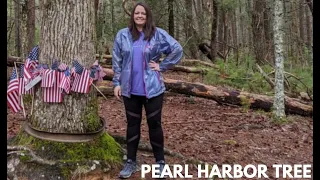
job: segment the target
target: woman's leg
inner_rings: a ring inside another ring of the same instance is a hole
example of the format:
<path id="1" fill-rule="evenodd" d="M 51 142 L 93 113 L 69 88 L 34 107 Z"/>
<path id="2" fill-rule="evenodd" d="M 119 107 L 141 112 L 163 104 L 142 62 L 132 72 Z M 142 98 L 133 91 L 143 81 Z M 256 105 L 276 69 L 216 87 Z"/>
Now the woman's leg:
<path id="1" fill-rule="evenodd" d="M 142 113 L 142 106 L 144 101 L 144 97 L 139 96 L 131 95 L 131 98 L 130 98 L 123 96 L 124 103 L 126 112 L 127 124 L 127 130 L 126 134 L 127 144 L 127 158 L 136 161 L 136 156 L 139 142 L 140 138 L 140 129 Z"/>
<path id="2" fill-rule="evenodd" d="M 164 140 L 162 128 L 161 123 L 161 116 L 162 110 L 163 98 L 164 94 L 159 95 L 159 96 L 146 100 L 144 105 L 146 113 L 147 121 L 149 129 L 149 137 L 151 145 L 153 150 L 154 156 L 157 162 L 161 160 L 165 161 L 164 160 Z"/>

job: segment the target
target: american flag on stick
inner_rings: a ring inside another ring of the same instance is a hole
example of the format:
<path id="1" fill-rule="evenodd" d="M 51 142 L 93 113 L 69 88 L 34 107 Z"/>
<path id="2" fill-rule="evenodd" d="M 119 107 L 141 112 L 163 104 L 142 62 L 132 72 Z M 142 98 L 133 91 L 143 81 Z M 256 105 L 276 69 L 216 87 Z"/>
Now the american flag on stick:
<path id="1" fill-rule="evenodd" d="M 71 76 L 70 71 L 69 69 L 66 69 L 63 73 L 61 82 L 59 86 L 61 88 L 68 94 L 69 94 L 70 90 L 71 78 L 70 80 Z"/>
<path id="2" fill-rule="evenodd" d="M 17 76 L 16 69 L 14 68 L 11 76 L 10 79 L 7 91 L 7 102 L 11 110 L 15 113 L 21 110 L 22 108 L 21 104 L 20 103 L 20 98 L 18 93 L 19 85 L 19 81 Z"/>
<path id="3" fill-rule="evenodd" d="M 37 46 L 35 46 L 31 51 L 29 54 L 28 58 L 25 60 L 24 67 L 24 77 L 25 79 L 23 80 L 27 81 L 33 77 L 33 73 L 32 75 L 34 69 L 35 69 L 38 64 L 39 47 Z"/>
<path id="4" fill-rule="evenodd" d="M 59 103 L 63 101 L 63 97 L 61 88 L 59 86 L 61 82 L 62 78 L 64 74 L 63 72 L 54 71 L 50 70 L 52 75 L 55 77 L 55 81 L 53 83 L 51 87 L 44 87 L 42 88 L 43 100 L 44 102 Z"/>
<path id="5" fill-rule="evenodd" d="M 92 82 L 92 78 L 90 78 L 90 75 L 89 70 L 85 69 L 84 69 L 82 73 L 83 74 L 79 74 L 75 73 L 75 75 L 71 89 L 72 91 L 80 93 L 88 93 L 90 88 L 90 86 Z"/>
<path id="6" fill-rule="evenodd" d="M 25 90 L 25 86 L 31 81 L 33 80 L 31 79 L 27 79 L 25 82 L 24 77 L 24 64 L 21 64 L 20 66 L 19 81 L 19 95 L 26 94 L 33 94 L 34 92 L 34 88 L 32 88 L 27 91 Z"/>
<path id="7" fill-rule="evenodd" d="M 43 72 L 42 76 L 41 87 L 52 87 L 56 79 L 55 72 L 54 70 L 49 69 L 45 69 Z"/>

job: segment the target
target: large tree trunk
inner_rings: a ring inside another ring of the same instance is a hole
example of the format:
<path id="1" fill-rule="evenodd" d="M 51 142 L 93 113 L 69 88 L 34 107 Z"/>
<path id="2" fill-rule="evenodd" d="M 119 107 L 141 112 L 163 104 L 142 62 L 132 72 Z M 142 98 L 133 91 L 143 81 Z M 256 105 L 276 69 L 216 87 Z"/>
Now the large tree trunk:
<path id="1" fill-rule="evenodd" d="M 94 6 L 94 1 L 83 1 L 77 0 L 72 2 L 61 0 L 53 1 L 40 1 L 40 15 L 41 19 L 40 32 L 40 47 L 39 62 L 51 65 L 54 59 L 57 59 L 71 67 L 72 61 L 76 59 L 82 65 L 87 68 L 95 61 L 95 54 L 94 39 L 95 35 Z M 96 92 L 92 87 L 89 94 L 82 94 L 74 93 L 64 96 L 63 103 L 44 103 L 42 100 L 42 93 L 40 88 L 36 89 L 33 111 L 34 111 L 30 120 L 31 126 L 37 129 L 48 132 L 63 133 L 81 133 L 93 131 L 100 127 L 100 120 L 98 114 Z"/>
<path id="2" fill-rule="evenodd" d="M 272 111 L 273 101 L 273 97 L 264 95 L 255 94 L 237 90 L 232 90 L 225 88 L 212 86 L 199 83 L 193 83 L 171 79 L 165 78 L 164 81 L 167 91 L 196 96 L 211 99 L 216 101 L 222 104 L 240 105 L 247 100 L 250 108 L 257 109 L 262 109 L 268 111 Z M 293 114 L 298 114 L 304 116 L 312 116 L 313 111 L 313 107 L 307 103 L 294 98 L 285 97 L 285 112 Z M 113 95 L 112 86 L 109 81 L 105 81 L 98 84 L 98 88 L 106 95 Z M 113 70 L 105 68 L 103 69 L 106 74 L 105 79 L 111 80 L 113 76 Z"/>
<path id="3" fill-rule="evenodd" d="M 274 33 L 275 55 L 275 87 L 274 103 L 273 104 L 274 110 L 273 112 L 276 118 L 279 119 L 285 118 L 285 105 L 284 84 L 284 43 L 283 39 L 284 37 L 284 32 L 283 25 L 284 21 L 283 17 L 284 17 L 283 5 L 283 1 L 281 0 L 277 0 L 275 1 L 274 10 L 274 22 L 273 29 Z"/>

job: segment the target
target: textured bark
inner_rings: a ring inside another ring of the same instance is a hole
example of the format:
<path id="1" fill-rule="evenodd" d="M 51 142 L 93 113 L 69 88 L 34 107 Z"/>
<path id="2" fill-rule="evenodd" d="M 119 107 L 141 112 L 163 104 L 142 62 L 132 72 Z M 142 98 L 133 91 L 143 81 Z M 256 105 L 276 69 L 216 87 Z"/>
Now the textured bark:
<path id="1" fill-rule="evenodd" d="M 56 0 L 54 1 L 40 1 L 40 15 L 41 19 L 40 32 L 40 50 L 39 59 L 40 63 L 45 63 L 51 66 L 52 62 L 56 59 L 72 67 L 72 61 L 76 59 L 82 65 L 87 68 L 95 62 L 95 51 L 94 44 L 95 32 L 94 9 L 94 1 L 82 1 L 78 0 L 72 1 Z M 89 94 L 82 94 L 74 93 L 64 96 L 64 103 L 43 103 L 41 90 L 38 87 L 36 90 L 33 109 L 34 111 L 30 120 L 31 125 L 35 128 L 48 132 L 71 133 L 82 133 L 94 130 L 89 129 L 90 123 L 99 124 L 99 119 L 97 105 L 96 92 L 92 87 Z"/>
<path id="2" fill-rule="evenodd" d="M 283 25 L 284 21 L 283 16 L 284 18 L 283 9 L 283 1 L 281 0 L 276 0 L 274 6 L 274 20 L 273 29 L 274 33 L 275 55 L 275 91 L 273 107 L 274 107 L 273 114 L 274 112 L 275 117 L 280 118 L 286 117 L 285 116 L 285 104 L 284 85 L 284 52 L 283 54 L 284 48 L 284 43 L 283 39 L 284 35 Z"/>
<path id="3" fill-rule="evenodd" d="M 231 90 L 226 88 L 207 85 L 199 83 L 192 83 L 184 81 L 177 80 L 165 78 L 164 81 L 167 91 L 173 92 L 195 96 L 200 97 L 211 99 L 216 101 L 219 103 L 224 104 L 241 105 L 243 99 L 249 100 L 250 108 L 255 109 L 262 109 L 268 111 L 272 110 L 273 101 L 273 97 L 264 95 L 255 94 L 237 90 Z M 286 112 L 292 114 L 298 114 L 304 116 L 312 116 L 313 111 L 313 107 L 307 103 L 303 102 L 300 100 L 288 97 L 285 97 L 285 102 Z M 98 84 L 98 88 L 106 95 L 112 95 L 112 87 L 109 82 L 105 81 Z M 113 77 L 113 73 L 112 69 L 108 69 L 104 68 L 104 72 L 106 72 L 106 78 L 110 79 Z"/>

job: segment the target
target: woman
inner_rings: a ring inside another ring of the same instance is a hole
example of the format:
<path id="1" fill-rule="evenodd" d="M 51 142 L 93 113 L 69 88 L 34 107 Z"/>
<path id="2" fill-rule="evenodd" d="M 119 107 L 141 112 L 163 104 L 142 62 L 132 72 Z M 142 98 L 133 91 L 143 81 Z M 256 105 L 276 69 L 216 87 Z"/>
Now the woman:
<path id="1" fill-rule="evenodd" d="M 133 8 L 128 28 L 121 29 L 117 34 L 114 43 L 112 55 L 112 66 L 114 73 L 113 81 L 114 89 L 114 94 L 118 99 L 122 98 L 125 106 L 127 122 L 127 130 L 126 134 L 127 144 L 127 160 L 122 171 L 120 173 L 120 178 L 128 178 L 137 170 L 136 159 L 137 150 L 140 138 L 140 129 L 142 114 L 142 107 L 144 106 L 146 114 L 149 131 L 149 137 L 155 159 L 160 166 L 160 172 L 162 171 L 165 163 L 164 154 L 164 142 L 163 133 L 161 125 L 161 114 L 165 87 L 161 73 L 179 62 L 182 56 L 182 48 L 180 44 L 163 29 L 155 27 L 150 8 L 144 3 L 139 2 Z M 165 59 L 159 64 L 161 54 L 166 55 Z"/>

